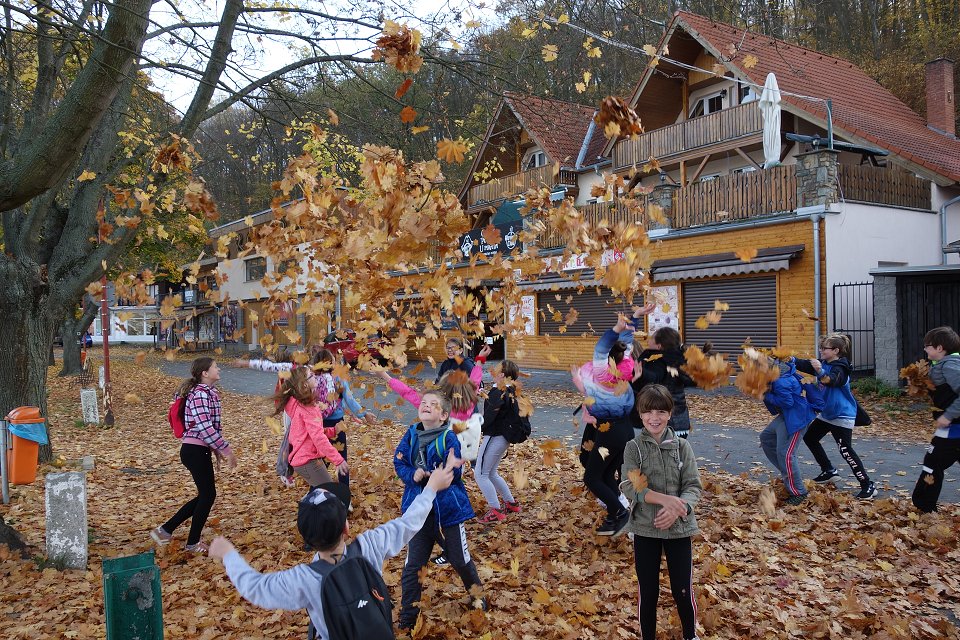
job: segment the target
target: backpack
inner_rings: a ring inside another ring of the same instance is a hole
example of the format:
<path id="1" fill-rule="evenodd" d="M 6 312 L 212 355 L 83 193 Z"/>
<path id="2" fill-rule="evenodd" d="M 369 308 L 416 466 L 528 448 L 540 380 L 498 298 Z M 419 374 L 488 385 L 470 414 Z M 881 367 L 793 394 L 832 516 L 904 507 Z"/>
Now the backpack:
<path id="1" fill-rule="evenodd" d="M 323 578 L 320 595 L 329 638 L 339 640 L 382 640 L 395 638 L 392 622 L 392 603 L 387 586 L 379 572 L 362 554 L 360 540 L 347 544 L 343 559 L 335 565 L 323 560 L 318 560 L 310 564 L 310 568 Z M 307 634 L 311 640 L 317 637 L 312 623 Z"/>
<path id="2" fill-rule="evenodd" d="M 499 434 L 503 436 L 509 444 L 518 444 L 527 440 L 531 433 L 531 424 L 528 416 L 519 415 L 519 409 L 517 412 L 518 422 L 509 422 L 498 425 Z M 518 404 L 515 396 L 511 393 L 506 393 L 508 399 L 501 408 L 501 412 L 507 407 L 507 403 Z"/>
<path id="3" fill-rule="evenodd" d="M 175 437 L 181 439 L 186 431 L 185 418 L 186 397 L 177 395 L 172 402 L 168 411 L 168 421 Z"/>
<path id="4" fill-rule="evenodd" d="M 816 413 L 820 413 L 825 408 L 825 386 L 818 382 L 813 382 L 807 383 L 801 382 L 803 393 L 809 405 Z"/>

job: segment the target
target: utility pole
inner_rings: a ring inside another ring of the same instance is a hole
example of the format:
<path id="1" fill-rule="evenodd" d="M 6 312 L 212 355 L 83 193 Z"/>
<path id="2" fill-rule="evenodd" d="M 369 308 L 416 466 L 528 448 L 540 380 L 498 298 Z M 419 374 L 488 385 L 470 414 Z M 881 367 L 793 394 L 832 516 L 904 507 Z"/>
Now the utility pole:
<path id="1" fill-rule="evenodd" d="M 101 278 L 102 291 L 101 298 L 101 331 L 103 346 L 104 368 L 104 387 L 103 391 L 104 411 L 104 424 L 109 427 L 114 425 L 114 417 L 112 407 L 109 349 L 109 314 L 106 269 Z M 103 199 L 101 198 L 98 207 L 98 220 L 102 221 L 105 217 L 105 208 Z M 98 229 L 98 240 L 102 243 L 103 239 Z"/>

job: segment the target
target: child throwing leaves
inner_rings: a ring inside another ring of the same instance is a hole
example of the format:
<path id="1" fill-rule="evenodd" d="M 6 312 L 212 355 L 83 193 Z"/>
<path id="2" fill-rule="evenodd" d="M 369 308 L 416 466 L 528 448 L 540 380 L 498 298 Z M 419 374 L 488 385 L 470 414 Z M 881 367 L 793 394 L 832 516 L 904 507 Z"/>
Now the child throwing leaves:
<path id="1" fill-rule="evenodd" d="M 493 373 L 494 386 L 490 391 L 484 405 L 481 445 L 475 466 L 475 476 L 477 484 L 488 504 L 488 512 L 477 520 L 485 524 L 491 524 L 504 520 L 507 513 L 517 513 L 522 509 L 515 499 L 507 482 L 499 475 L 498 466 L 505 456 L 510 444 L 504 433 L 509 426 L 519 423 L 521 419 L 519 406 L 516 396 L 516 382 L 520 375 L 520 370 L 516 363 L 510 360 L 503 360 Z M 501 507 L 501 496 L 504 502 Z"/>
<path id="2" fill-rule="evenodd" d="M 201 534 L 216 497 L 216 490 L 213 460 L 216 456 L 218 469 L 221 461 L 225 459 L 230 469 L 236 468 L 237 460 L 227 441 L 222 437 L 221 412 L 221 401 L 215 387 L 220 378 L 219 368 L 213 358 L 202 357 L 194 360 L 191 367 L 191 378 L 182 384 L 177 395 L 185 398 L 184 420 L 186 428 L 182 438 L 180 457 L 182 463 L 190 473 L 197 489 L 197 496 L 182 506 L 175 515 L 162 525 L 151 531 L 150 537 L 161 546 L 169 543 L 176 528 L 190 518 L 191 525 L 185 550 L 205 554 L 208 548 L 201 540 Z"/>
<path id="3" fill-rule="evenodd" d="M 674 401 L 670 391 L 662 385 L 649 385 L 642 390 L 637 400 L 637 407 L 643 426 L 639 435 L 628 443 L 624 452 L 620 489 L 630 502 L 630 516 L 627 528 L 633 535 L 635 566 L 639 584 L 639 622 L 643 640 L 656 640 L 656 634 L 661 558 L 665 554 L 672 593 L 686 640 L 696 640 L 696 604 L 693 592 L 692 569 L 692 536 L 699 532 L 693 509 L 701 496 L 702 488 L 694 452 L 686 439 L 678 438 L 669 425 Z"/>
<path id="4" fill-rule="evenodd" d="M 829 482 L 840 474 L 832 464 L 821 443 L 824 436 L 830 433 L 837 443 L 841 455 L 850 467 L 862 487 L 856 498 L 862 500 L 872 500 L 877 492 L 875 483 L 871 481 L 863 464 L 852 445 L 852 437 L 858 410 L 858 406 L 850 387 L 850 339 L 843 335 L 835 333 L 823 338 L 820 344 L 821 359 L 796 359 L 796 369 L 815 376 L 824 387 L 824 407 L 819 416 L 808 428 L 803 440 L 821 468 L 821 473 L 813 480 L 818 483 Z"/>
<path id="5" fill-rule="evenodd" d="M 930 392 L 931 400 L 935 409 L 933 414 L 936 431 L 922 463 L 922 471 L 912 495 L 913 504 L 922 511 L 931 512 L 937 510 L 937 501 L 941 491 L 945 470 L 960 460 L 960 337 L 951 327 L 943 326 L 930 331 L 924 336 L 925 351 L 932 364 L 929 375 L 934 387 Z"/>
<path id="6" fill-rule="evenodd" d="M 401 628 L 413 628 L 417 621 L 422 588 L 421 572 L 429 560 L 434 545 L 440 543 L 446 560 L 457 572 L 468 591 L 480 587 L 481 582 L 468 548 L 464 523 L 475 516 L 463 482 L 460 469 L 456 469 L 451 485 L 434 496 L 432 508 L 423 525 L 410 541 L 401 579 L 402 593 L 398 622 Z M 418 409 L 419 423 L 412 425 L 402 438 L 395 451 L 394 467 L 405 487 L 401 507 L 405 514 L 421 494 L 431 475 L 451 455 L 460 460 L 460 441 L 448 426 L 450 414 L 450 399 L 436 390 L 423 393 Z M 487 610 L 486 598 L 473 596 L 472 607 Z"/>
<path id="7" fill-rule="evenodd" d="M 764 453 L 773 465 L 780 473 L 788 494 L 787 503 L 794 505 L 800 504 L 807 495 L 797 462 L 797 449 L 806 432 L 807 427 L 815 418 L 816 414 L 803 394 L 803 390 L 791 357 L 790 361 L 776 361 L 771 358 L 771 363 L 778 367 L 780 376 L 771 383 L 769 391 L 765 393 L 763 398 L 765 406 L 775 417 L 759 436 L 760 443 Z"/>
<path id="8" fill-rule="evenodd" d="M 469 377 L 475 365 L 474 361 L 469 357 L 464 354 L 464 343 L 460 338 L 452 337 L 447 340 L 445 344 L 445 349 L 446 359 L 440 364 L 434 384 L 438 384 L 443 375 L 450 371 L 459 370 L 463 370 Z"/>

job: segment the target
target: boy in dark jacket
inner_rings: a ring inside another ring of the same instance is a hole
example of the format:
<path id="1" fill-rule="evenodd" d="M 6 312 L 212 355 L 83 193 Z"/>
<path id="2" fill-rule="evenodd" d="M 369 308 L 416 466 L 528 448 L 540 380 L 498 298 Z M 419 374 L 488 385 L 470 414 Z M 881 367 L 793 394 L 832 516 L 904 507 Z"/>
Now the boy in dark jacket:
<path id="1" fill-rule="evenodd" d="M 945 470 L 960 460 L 960 337 L 951 327 L 943 326 L 930 331 L 924 336 L 925 351 L 932 364 L 929 375 L 934 388 L 930 393 L 936 430 L 922 464 L 922 472 L 912 495 L 913 504 L 922 511 L 931 512 L 937 510 L 937 501 L 942 488 Z"/>
<path id="2" fill-rule="evenodd" d="M 764 404 L 775 417 L 759 436 L 760 443 L 765 455 L 779 472 L 789 495 L 787 502 L 793 505 L 799 504 L 806 498 L 807 494 L 797 462 L 797 448 L 802 440 L 809 424 L 817 417 L 803 394 L 803 390 L 792 359 L 778 362 L 780 377 L 772 382 L 769 391 L 763 395 Z"/>
<path id="3" fill-rule="evenodd" d="M 448 488 L 438 492 L 433 502 L 433 508 L 422 527 L 409 542 L 407 558 L 401 577 L 402 594 L 398 622 L 400 628 L 414 628 L 420 611 L 415 604 L 420 601 L 422 589 L 420 571 L 427 564 L 435 543 L 439 543 L 449 564 L 456 570 L 468 591 L 481 583 L 474 563 L 469 554 L 464 523 L 475 515 L 462 480 L 462 473 L 459 468 L 454 471 L 454 480 Z M 401 507 L 404 513 L 421 493 L 432 471 L 443 465 L 451 448 L 455 457 L 460 458 L 460 444 L 456 435 L 448 426 L 451 399 L 440 393 L 429 391 L 422 395 L 418 411 L 419 423 L 412 425 L 400 441 L 394 456 L 395 470 L 405 486 Z M 486 610 L 487 604 L 485 597 L 473 599 L 473 607 Z"/>

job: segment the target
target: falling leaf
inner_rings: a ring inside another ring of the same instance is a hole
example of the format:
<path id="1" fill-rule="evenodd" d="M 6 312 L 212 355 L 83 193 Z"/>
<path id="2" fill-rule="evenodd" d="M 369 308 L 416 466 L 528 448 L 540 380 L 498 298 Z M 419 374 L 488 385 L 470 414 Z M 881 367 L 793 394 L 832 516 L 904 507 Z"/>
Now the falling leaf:
<path id="1" fill-rule="evenodd" d="M 630 469 L 627 475 L 629 480 L 633 487 L 634 491 L 639 492 L 648 487 L 648 481 L 646 475 L 641 472 L 640 469 Z"/>
<path id="2" fill-rule="evenodd" d="M 606 448 L 601 446 L 598 450 L 600 456 L 604 461 L 609 455 L 609 449 Z"/>
<path id="3" fill-rule="evenodd" d="M 89 170 L 85 170 L 77 177 L 77 181 L 80 182 L 90 181 L 96 178 L 96 173 Z"/>
<path id="4" fill-rule="evenodd" d="M 780 377 L 778 365 L 769 361 L 766 355 L 752 348 L 748 348 L 738 358 L 740 370 L 735 379 L 735 386 L 745 394 L 760 400 L 769 389 L 771 384 Z"/>
<path id="5" fill-rule="evenodd" d="M 413 108 L 408 105 L 403 108 L 400 113 L 400 121 L 406 124 L 412 123 L 416 119 L 417 113 Z"/>
<path id="6" fill-rule="evenodd" d="M 133 404 L 142 405 L 143 401 L 140 396 L 135 393 L 129 392 L 124 395 L 124 401 L 128 404 Z"/>
<path id="7" fill-rule="evenodd" d="M 514 468 L 512 477 L 513 481 L 513 485 L 516 489 L 521 490 L 525 489 L 529 483 L 529 472 L 525 464 L 517 464 Z"/>
<path id="8" fill-rule="evenodd" d="M 643 132 L 639 117 L 623 98 L 608 96 L 601 101 L 600 108 L 594 120 L 607 132 L 609 126 L 611 131 L 616 130 L 616 135 L 636 135 Z M 611 134 L 606 137 L 613 137 Z"/>
<path id="9" fill-rule="evenodd" d="M 725 354 L 713 354 L 708 356 L 696 345 L 691 345 L 685 352 L 686 363 L 681 367 L 699 387 L 705 390 L 711 390 L 729 384 L 729 378 L 732 373 L 732 367 Z"/>
<path id="10" fill-rule="evenodd" d="M 502 235 L 499 229 L 489 222 L 488 224 L 481 232 L 481 236 L 488 245 L 498 245 L 502 239 Z"/>
<path id="11" fill-rule="evenodd" d="M 758 58 L 752 54 L 748 54 L 743 60 L 743 67 L 746 69 L 751 69 L 756 66 L 758 62 Z"/>
<path id="12" fill-rule="evenodd" d="M 734 253 L 741 261 L 746 262 L 750 262 L 756 257 L 758 253 L 758 249 L 750 247 L 752 248 L 746 248 L 740 249 Z"/>
<path id="13" fill-rule="evenodd" d="M 339 117 L 332 109 L 328 109 L 327 113 L 328 115 L 328 119 L 331 125 L 335 126 L 339 125 Z"/>
<path id="14" fill-rule="evenodd" d="M 138 351 L 134 357 L 134 361 L 137 365 L 141 365 L 145 362 L 147 354 L 143 351 Z"/>
<path id="15" fill-rule="evenodd" d="M 394 98 L 398 99 L 402 98 L 407 92 L 413 84 L 413 78 L 407 78 L 400 84 L 396 90 Z"/>
<path id="16" fill-rule="evenodd" d="M 461 139 L 454 140 L 444 139 L 437 142 L 437 156 L 442 160 L 452 163 L 462 163 L 464 160 L 464 155 L 469 149 L 468 145 Z"/>
<path id="17" fill-rule="evenodd" d="M 422 133 L 429 130 L 431 128 L 428 126 L 416 126 L 411 128 L 411 133 L 415 135 Z"/>
<path id="18" fill-rule="evenodd" d="M 545 62 L 551 62 L 556 60 L 558 56 L 559 49 L 557 45 L 553 44 L 545 44 L 542 49 L 542 56 Z"/>
<path id="19" fill-rule="evenodd" d="M 776 495 L 770 486 L 764 486 L 761 490 L 758 503 L 761 511 L 765 516 L 770 517 L 774 516 L 776 512 Z"/>
<path id="20" fill-rule="evenodd" d="M 930 367 L 929 362 L 925 359 L 913 363 L 900 369 L 899 378 L 906 381 L 906 393 L 913 397 L 926 397 L 929 391 L 935 390 L 935 386 L 929 377 Z"/>

